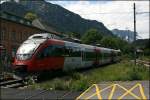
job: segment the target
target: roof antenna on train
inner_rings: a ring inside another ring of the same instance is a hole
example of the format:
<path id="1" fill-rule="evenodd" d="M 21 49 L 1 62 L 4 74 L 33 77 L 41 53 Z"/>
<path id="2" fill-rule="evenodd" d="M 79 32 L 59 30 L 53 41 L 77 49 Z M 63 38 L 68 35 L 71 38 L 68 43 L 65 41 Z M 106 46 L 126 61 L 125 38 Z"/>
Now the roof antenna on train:
<path id="1" fill-rule="evenodd" d="M 48 41 L 49 37 L 46 37 L 46 41 Z"/>
<path id="2" fill-rule="evenodd" d="M 46 36 L 46 40 L 50 39 L 49 38 L 49 36 Z"/>

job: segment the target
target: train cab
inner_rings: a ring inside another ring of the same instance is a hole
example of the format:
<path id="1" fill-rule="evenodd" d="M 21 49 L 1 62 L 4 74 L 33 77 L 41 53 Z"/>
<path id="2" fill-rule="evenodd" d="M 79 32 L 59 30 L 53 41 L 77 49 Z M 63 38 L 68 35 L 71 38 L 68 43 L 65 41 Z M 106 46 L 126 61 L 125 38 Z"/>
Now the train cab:
<path id="1" fill-rule="evenodd" d="M 25 41 L 18 49 L 16 55 L 15 60 L 13 64 L 14 65 L 13 68 L 20 71 L 27 71 L 28 69 L 26 68 L 30 68 L 27 66 L 33 66 L 31 65 L 35 62 L 32 61 L 33 59 L 32 60 L 34 53 L 40 45 L 42 43 L 46 40 L 44 39 L 29 39 Z"/>

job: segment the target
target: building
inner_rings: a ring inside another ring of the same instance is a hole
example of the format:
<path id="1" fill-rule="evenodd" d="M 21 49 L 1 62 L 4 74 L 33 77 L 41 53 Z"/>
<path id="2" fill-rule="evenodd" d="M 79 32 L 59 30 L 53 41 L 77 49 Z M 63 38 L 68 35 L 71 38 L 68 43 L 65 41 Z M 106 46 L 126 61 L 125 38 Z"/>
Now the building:
<path id="1" fill-rule="evenodd" d="M 51 30 L 53 29 L 49 27 L 44 25 L 38 20 L 33 22 L 23 18 L 7 12 L 1 11 L 0 14 L 0 21 L 1 25 L 0 34 L 0 45 L 1 45 L 5 48 L 8 55 L 12 57 L 13 56 L 14 56 L 16 51 L 22 42 L 24 41 L 30 36 L 34 34 L 41 33 L 50 33 L 54 35 L 59 37 L 61 36 L 60 33 L 56 32 L 57 31 Z"/>

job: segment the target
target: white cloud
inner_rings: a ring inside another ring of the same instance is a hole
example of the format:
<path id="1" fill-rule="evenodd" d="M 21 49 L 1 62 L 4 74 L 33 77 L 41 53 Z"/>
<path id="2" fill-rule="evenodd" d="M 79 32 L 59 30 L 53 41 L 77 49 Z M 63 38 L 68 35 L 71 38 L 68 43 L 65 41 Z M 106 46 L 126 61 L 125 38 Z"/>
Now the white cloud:
<path id="1" fill-rule="evenodd" d="M 0 0 L 0 4 L 3 4 L 1 3 L 12 1 L 10 0 Z M 14 0 L 15 2 L 19 2 L 19 0 Z"/>
<path id="2" fill-rule="evenodd" d="M 53 3 L 58 4 L 63 6 L 65 8 L 73 12 L 78 14 L 82 17 L 88 19 L 96 20 L 104 23 L 105 26 L 110 29 L 118 28 L 119 29 L 129 29 L 133 31 L 133 3 L 135 2 L 136 4 L 136 11 L 139 12 L 149 12 L 149 1 L 110 1 L 105 2 L 99 1 L 57 1 L 53 2 L 50 3 Z M 137 14 L 137 31 L 142 38 L 148 38 L 149 36 L 149 15 L 148 13 L 146 14 Z"/>
<path id="3" fill-rule="evenodd" d="M 3 4 L 1 3 L 6 2 L 6 0 L 0 0 L 0 4 Z"/>

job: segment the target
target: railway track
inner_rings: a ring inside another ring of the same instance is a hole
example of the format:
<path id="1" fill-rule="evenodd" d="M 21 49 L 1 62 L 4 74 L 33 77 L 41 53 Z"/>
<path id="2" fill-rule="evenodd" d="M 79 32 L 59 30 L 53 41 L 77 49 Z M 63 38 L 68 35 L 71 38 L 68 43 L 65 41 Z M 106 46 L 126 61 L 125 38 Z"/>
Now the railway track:
<path id="1" fill-rule="evenodd" d="M 6 77 L 5 75 L 1 75 L 0 82 L 0 87 L 3 88 L 15 88 L 24 87 L 25 85 L 22 79 L 17 79 L 12 76 L 7 77 L 9 76 Z"/>
<path id="2" fill-rule="evenodd" d="M 137 59 L 136 62 L 136 64 L 141 64 L 147 67 L 148 68 L 150 68 L 150 62 L 148 61 L 141 60 Z M 131 62 L 134 62 L 134 60 L 131 60 Z"/>
<path id="3" fill-rule="evenodd" d="M 138 65 L 139 64 L 142 64 L 147 67 L 150 67 L 150 62 L 149 61 L 137 60 Z"/>
<path id="4" fill-rule="evenodd" d="M 138 63 L 141 63 L 145 65 L 146 66 L 150 66 L 150 62 L 149 61 L 137 60 Z"/>

